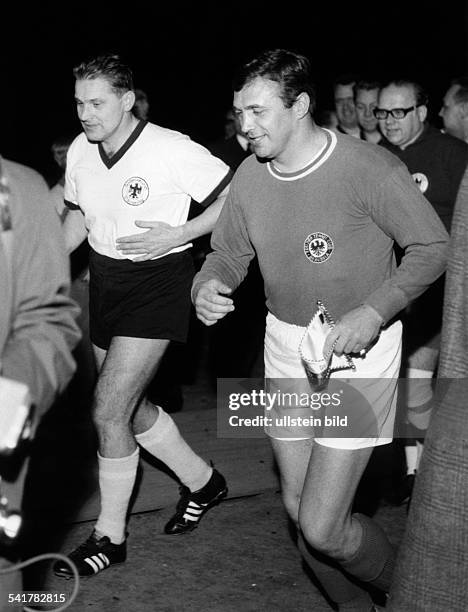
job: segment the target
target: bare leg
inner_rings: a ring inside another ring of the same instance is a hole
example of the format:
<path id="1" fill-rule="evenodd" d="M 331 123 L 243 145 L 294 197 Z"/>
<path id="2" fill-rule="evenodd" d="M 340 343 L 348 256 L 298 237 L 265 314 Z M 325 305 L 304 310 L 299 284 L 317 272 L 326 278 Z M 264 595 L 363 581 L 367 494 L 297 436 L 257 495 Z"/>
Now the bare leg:
<path id="1" fill-rule="evenodd" d="M 114 337 L 106 354 L 101 349 L 95 350 L 96 357 L 100 372 L 95 392 L 94 419 L 99 439 L 99 451 L 102 456 L 112 458 L 129 456 L 137 448 L 130 422 L 133 414 L 143 395 L 147 385 L 153 376 L 168 345 L 168 340 L 121 337 Z M 157 417 L 157 413 L 154 409 L 153 424 Z"/>
<path id="2" fill-rule="evenodd" d="M 349 450 L 331 448 L 316 444 L 313 448 L 305 481 L 299 512 L 299 523 L 306 539 L 313 548 L 339 562 L 342 568 L 350 574 L 385 591 L 389 589 L 394 560 L 394 551 L 382 529 L 367 516 L 359 514 L 350 514 L 356 490 L 373 448 Z"/>
<path id="3" fill-rule="evenodd" d="M 351 509 L 356 491 L 373 449 L 369 448 L 354 450 L 337 449 L 315 444 L 311 455 L 301 499 L 299 514 L 300 525 L 307 540 L 314 548 L 340 561 L 346 560 L 354 554 L 359 545 L 361 537 L 361 525 L 351 517 Z"/>
<path id="4" fill-rule="evenodd" d="M 299 527 L 299 509 L 301 502 L 301 498 L 312 450 L 315 446 L 312 440 L 296 441 L 288 440 L 284 441 L 272 439 L 272 445 L 280 473 L 283 501 L 290 517 L 298 527 L 298 546 L 304 560 L 313 572 L 332 600 L 339 605 L 339 610 L 368 611 L 372 606 L 372 601 L 368 593 L 348 578 L 337 564 L 309 546 Z"/>

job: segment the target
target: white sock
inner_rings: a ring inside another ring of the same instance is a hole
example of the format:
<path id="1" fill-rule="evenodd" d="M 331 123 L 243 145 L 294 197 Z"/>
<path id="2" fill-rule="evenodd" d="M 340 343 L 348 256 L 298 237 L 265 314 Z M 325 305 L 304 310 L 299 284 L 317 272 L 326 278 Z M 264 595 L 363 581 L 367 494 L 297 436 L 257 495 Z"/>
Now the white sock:
<path id="1" fill-rule="evenodd" d="M 421 406 L 431 400 L 433 395 L 432 383 L 433 373 L 432 371 L 416 369 L 417 368 L 408 368 L 407 373 L 407 406 L 410 408 Z"/>
<path id="2" fill-rule="evenodd" d="M 423 452 L 424 448 L 424 444 L 418 441 L 416 441 L 417 455 L 417 462 L 416 469 L 419 469 L 419 466 Z"/>
<path id="3" fill-rule="evenodd" d="M 407 412 L 407 416 L 408 422 L 421 431 L 421 437 L 424 435 L 426 430 L 428 429 L 431 418 L 432 412 L 432 402 L 430 401 L 425 405 L 426 409 L 420 412 L 415 410 L 414 408 L 408 408 Z"/>
<path id="4" fill-rule="evenodd" d="M 202 488 L 208 481 L 212 474 L 212 468 L 200 457 L 193 451 L 180 434 L 178 429 L 172 418 L 162 408 L 158 406 L 159 414 L 158 418 L 149 430 L 135 435 L 137 443 L 151 454 L 164 463 L 175 473 L 181 482 L 193 492 Z"/>
<path id="5" fill-rule="evenodd" d="M 405 448 L 405 453 L 407 469 L 407 475 L 413 474 L 416 472 L 418 465 L 418 450 L 416 445 L 407 446 Z"/>
<path id="6" fill-rule="evenodd" d="M 101 499 L 101 509 L 95 529 L 99 536 L 108 536 L 113 544 L 121 544 L 125 539 L 126 518 L 129 502 L 135 482 L 139 458 L 139 447 L 130 456 L 119 458 L 110 458 L 102 457 L 98 452 L 99 480 Z"/>

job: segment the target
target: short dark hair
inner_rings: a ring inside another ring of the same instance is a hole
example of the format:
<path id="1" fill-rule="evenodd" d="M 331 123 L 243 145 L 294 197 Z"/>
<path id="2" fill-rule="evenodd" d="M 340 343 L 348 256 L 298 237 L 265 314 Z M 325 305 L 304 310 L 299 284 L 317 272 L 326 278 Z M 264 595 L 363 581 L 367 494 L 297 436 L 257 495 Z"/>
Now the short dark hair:
<path id="1" fill-rule="evenodd" d="M 468 103 L 468 77 L 456 77 L 451 82 L 451 86 L 457 86 L 459 87 L 453 96 L 453 99 L 456 104 Z"/>
<path id="2" fill-rule="evenodd" d="M 354 96 L 356 96 L 358 90 L 371 91 L 376 89 L 380 90 L 381 86 L 380 82 L 376 80 L 366 79 L 361 79 L 356 82 L 353 89 L 354 93 Z"/>
<path id="3" fill-rule="evenodd" d="M 239 91 L 248 83 L 258 77 L 271 80 L 280 84 L 280 96 L 286 108 L 291 108 L 298 96 L 302 93 L 307 93 L 310 99 L 309 112 L 314 112 L 316 101 L 315 88 L 312 81 L 310 62 L 306 57 L 295 52 L 283 49 L 273 49 L 262 53 L 242 66 L 238 72 L 233 82 L 234 91 Z"/>
<path id="4" fill-rule="evenodd" d="M 349 85 L 354 86 L 359 79 L 357 75 L 353 73 L 344 73 L 335 77 L 332 83 L 333 93 L 338 85 Z"/>
<path id="5" fill-rule="evenodd" d="M 118 54 L 103 54 L 81 63 L 73 69 L 74 77 L 78 80 L 102 78 L 106 79 L 114 90 L 119 93 L 123 93 L 134 89 L 133 80 L 133 74 L 131 68 L 122 60 Z"/>
<path id="6" fill-rule="evenodd" d="M 415 96 L 415 104 L 419 106 L 428 104 L 428 96 L 426 92 L 420 83 L 411 79 L 403 78 L 399 78 L 397 79 L 393 79 L 387 82 L 383 85 L 382 89 L 386 88 L 392 85 L 398 87 L 408 87 L 412 88 Z"/>

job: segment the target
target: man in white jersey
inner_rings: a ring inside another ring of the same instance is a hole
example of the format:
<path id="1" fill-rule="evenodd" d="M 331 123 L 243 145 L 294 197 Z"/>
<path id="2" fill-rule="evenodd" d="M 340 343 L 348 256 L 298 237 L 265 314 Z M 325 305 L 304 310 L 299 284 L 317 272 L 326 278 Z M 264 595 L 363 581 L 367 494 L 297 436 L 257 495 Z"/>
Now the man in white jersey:
<path id="1" fill-rule="evenodd" d="M 371 611 L 374 605 L 367 589 L 370 584 L 388 592 L 395 554 L 383 530 L 369 517 L 351 511 L 355 493 L 374 446 L 391 442 L 401 350 L 401 324 L 395 317 L 405 305 L 428 287 L 444 270 L 447 235 L 439 219 L 413 182 L 404 165 L 381 148 L 317 127 L 312 119 L 315 97 L 307 58 L 282 49 L 266 52 L 243 66 L 235 84 L 234 109 L 256 153 L 239 166 L 212 237 L 213 250 L 193 282 L 192 295 L 199 319 L 210 326 L 233 310 L 235 303 L 229 296 L 245 276 L 249 262 L 256 253 L 264 282 L 268 311 L 265 344 L 265 374 L 268 381 L 287 381 L 289 390 L 311 391 L 300 356 L 301 339 L 320 299 L 338 319 L 324 342 L 323 355 L 334 352 L 333 361 L 346 354 L 354 360 L 355 370 L 341 373 L 354 397 L 353 408 L 361 411 L 363 419 L 348 436 L 331 427 L 323 437 L 308 428 L 276 422 L 266 427 L 279 469 L 284 503 L 290 517 L 298 527 L 299 545 L 304 558 L 341 611 Z M 396 267 L 393 246 L 395 241 L 406 251 L 400 266 Z M 371 434 L 362 426 L 368 420 L 374 422 Z"/>
<path id="2" fill-rule="evenodd" d="M 145 398 L 145 392 L 170 341 L 186 342 L 190 309 L 190 286 L 193 274 L 192 260 L 188 250 L 191 240 L 211 230 L 224 201 L 230 176 L 229 167 L 184 135 L 140 120 L 131 112 L 135 99 L 131 69 L 117 55 L 104 55 L 81 64 L 74 70 L 76 106 L 83 131 L 71 145 L 67 158 L 65 200 L 71 209 L 64 226 L 69 249 L 73 250 L 87 235 L 90 246 L 90 333 L 99 373 L 94 399 L 93 418 L 97 429 L 99 445 L 98 457 L 101 510 L 91 536 L 70 555 L 82 576 L 92 575 L 126 559 L 126 514 L 136 475 L 140 446 L 166 464 L 182 482 L 182 497 L 175 514 L 165 527 L 166 534 L 181 534 L 194 529 L 205 512 L 227 494 L 224 477 L 192 451 L 181 436 L 170 416 Z M 200 216 L 187 223 L 187 217 L 191 198 L 205 205 L 210 204 Z M 54 568 L 57 575 L 68 576 L 71 571 L 59 561 Z"/>

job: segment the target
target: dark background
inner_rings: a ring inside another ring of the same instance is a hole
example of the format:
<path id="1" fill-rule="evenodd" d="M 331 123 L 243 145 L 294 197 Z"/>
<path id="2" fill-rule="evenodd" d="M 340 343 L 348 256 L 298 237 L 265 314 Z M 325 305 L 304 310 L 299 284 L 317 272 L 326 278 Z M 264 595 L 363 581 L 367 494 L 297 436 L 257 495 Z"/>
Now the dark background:
<path id="1" fill-rule="evenodd" d="M 231 101 L 230 79 L 238 63 L 266 48 L 285 47 L 304 53 L 312 60 L 318 92 L 319 108 L 332 107 L 331 82 L 337 74 L 350 71 L 382 78 L 405 74 L 416 77 L 428 89 L 434 121 L 450 79 L 468 72 L 467 2 L 458 0 L 439 3 L 435 10 L 422 2 L 370 3 L 357 2 L 344 8 L 338 3 L 300 5 L 292 3 L 221 5 L 212 7 L 176 5 L 162 9 L 154 3 L 149 6 L 127 4 L 104 7 L 87 2 L 29 8 L 25 5 L 1 19 L 0 66 L 2 81 L 0 108 L 1 154 L 36 168 L 51 181 L 55 169 L 49 152 L 51 143 L 58 135 L 79 132 L 73 100 L 73 66 L 91 54 L 109 50 L 121 52 L 134 67 L 135 85 L 147 91 L 151 104 L 151 119 L 160 124 L 186 133 L 203 144 L 222 135 L 223 117 Z"/>

